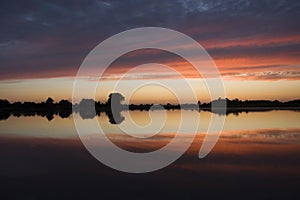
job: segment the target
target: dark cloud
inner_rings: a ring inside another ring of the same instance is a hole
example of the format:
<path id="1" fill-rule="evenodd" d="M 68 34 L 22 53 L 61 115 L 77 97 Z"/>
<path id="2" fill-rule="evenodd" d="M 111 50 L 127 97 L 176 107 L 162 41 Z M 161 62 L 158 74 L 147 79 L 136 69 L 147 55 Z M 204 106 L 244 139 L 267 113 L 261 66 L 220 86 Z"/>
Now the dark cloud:
<path id="1" fill-rule="evenodd" d="M 10 1 L 2 2 L 0 9 L 0 22 L 1 26 L 0 37 L 0 64 L 1 72 L 0 79 L 28 78 L 33 77 L 73 76 L 84 58 L 92 48 L 111 35 L 133 28 L 148 26 L 166 27 L 180 31 L 187 34 L 202 43 L 210 44 L 208 49 L 213 58 L 232 57 L 249 55 L 255 57 L 269 57 L 273 55 L 286 57 L 288 56 L 292 59 L 299 57 L 300 47 L 300 41 L 295 41 L 290 44 L 276 44 L 260 46 L 256 44 L 242 47 L 235 43 L 230 47 L 217 47 L 221 43 L 238 39 L 243 40 L 260 38 L 282 38 L 300 35 L 300 28 L 298 24 L 300 5 L 300 1 L 269 1 L 253 0 L 245 1 L 231 0 L 227 1 L 219 0 L 214 1 L 210 0 L 195 1 L 189 0 L 173 0 L 159 1 L 145 0 L 141 1 L 135 0 L 103 1 L 98 0 L 84 1 L 51 1 L 30 0 L 26 1 Z"/>

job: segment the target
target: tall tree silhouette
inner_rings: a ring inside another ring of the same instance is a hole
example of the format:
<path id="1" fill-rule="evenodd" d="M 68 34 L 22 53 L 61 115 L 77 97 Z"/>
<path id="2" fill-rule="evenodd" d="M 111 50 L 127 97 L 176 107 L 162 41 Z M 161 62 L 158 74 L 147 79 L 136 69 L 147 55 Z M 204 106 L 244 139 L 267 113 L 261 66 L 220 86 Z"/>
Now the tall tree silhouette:
<path id="1" fill-rule="evenodd" d="M 110 105 L 111 109 L 120 109 L 122 105 L 121 106 L 121 102 L 125 99 L 123 95 L 119 93 L 111 93 L 109 96 L 107 103 L 109 107 Z"/>
<path id="2" fill-rule="evenodd" d="M 124 119 L 124 118 L 121 114 L 122 106 L 121 102 L 125 99 L 123 95 L 119 93 L 111 93 L 109 96 L 107 103 L 109 109 L 106 113 L 106 114 L 109 118 L 110 123 L 114 124 L 118 124 L 122 122 Z"/>

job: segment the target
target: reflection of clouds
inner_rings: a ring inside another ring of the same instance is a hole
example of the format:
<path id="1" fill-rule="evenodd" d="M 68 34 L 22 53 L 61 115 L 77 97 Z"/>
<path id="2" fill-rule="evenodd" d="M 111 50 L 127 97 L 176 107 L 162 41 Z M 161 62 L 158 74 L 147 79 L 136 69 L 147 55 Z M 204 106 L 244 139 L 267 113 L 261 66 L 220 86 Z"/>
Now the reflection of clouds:
<path id="1" fill-rule="evenodd" d="M 231 148 L 229 144 L 236 145 L 244 145 L 240 148 L 251 150 L 252 146 L 247 147 L 247 145 L 266 145 L 265 148 L 269 145 L 298 145 L 300 142 L 300 129 L 259 129 L 261 130 L 237 131 L 223 131 L 219 139 L 219 144 L 228 144 L 227 148 Z M 126 134 L 107 134 L 111 141 L 121 147 L 134 152 L 149 152 L 161 148 L 166 145 L 172 140 L 175 135 L 174 133 L 160 133 L 152 137 L 146 138 L 138 138 L 130 136 Z M 198 152 L 201 145 L 203 141 L 203 137 L 205 134 L 205 132 L 198 132 L 190 150 L 193 152 Z M 181 134 L 180 137 L 182 143 L 186 142 L 186 139 L 192 136 L 189 134 Z M 216 147 L 218 150 L 218 145 Z"/>
<path id="2" fill-rule="evenodd" d="M 239 139 L 243 138 L 250 139 L 280 139 L 275 142 L 285 142 L 289 141 L 300 142 L 300 129 L 261 129 L 259 130 L 239 131 L 224 131 L 221 136 L 221 138 L 226 139 Z"/>

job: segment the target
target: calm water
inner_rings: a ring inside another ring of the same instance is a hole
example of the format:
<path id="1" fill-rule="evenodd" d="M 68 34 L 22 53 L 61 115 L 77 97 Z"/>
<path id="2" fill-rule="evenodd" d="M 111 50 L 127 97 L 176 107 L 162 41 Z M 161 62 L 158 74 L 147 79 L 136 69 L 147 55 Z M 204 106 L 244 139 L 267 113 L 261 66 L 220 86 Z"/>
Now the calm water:
<path id="1" fill-rule="evenodd" d="M 125 196 L 133 199 L 148 198 L 198 199 L 202 197 L 213 198 L 257 198 L 262 199 L 275 198 L 294 198 L 299 197 L 298 188 L 300 181 L 300 112 L 294 111 L 274 111 L 241 113 L 237 115 L 231 114 L 225 116 L 213 114 L 209 112 L 184 111 L 191 124 L 199 117 L 197 135 L 193 143 L 184 156 L 171 165 L 159 171 L 143 174 L 129 174 L 113 170 L 103 165 L 93 158 L 85 149 L 81 143 L 76 132 L 73 119 L 76 117 L 88 126 L 92 119 L 82 119 L 76 114 L 64 119 L 57 117 L 50 121 L 45 118 L 37 116 L 29 117 L 13 117 L 0 121 L 0 156 L 1 160 L 0 171 L 0 182 L 5 196 L 13 198 L 33 199 L 48 198 L 100 198 L 121 197 Z M 180 111 L 166 111 L 166 118 L 163 111 L 149 111 L 152 113 L 137 111 L 128 111 L 120 113 L 125 119 L 120 125 L 138 136 L 142 135 L 135 127 L 149 125 L 160 128 L 161 124 L 166 120 L 159 134 L 153 137 L 140 139 L 129 137 L 115 124 L 111 124 L 108 117 L 104 114 L 97 117 L 98 122 L 115 144 L 130 151 L 139 152 L 149 152 L 164 146 L 171 140 L 177 130 L 181 118 Z M 225 117 L 224 128 L 218 142 L 211 153 L 203 159 L 199 159 L 197 155 L 212 115 L 220 118 Z M 188 128 L 181 134 L 183 138 L 190 133 Z"/>
<path id="2" fill-rule="evenodd" d="M 185 111 L 185 116 L 189 117 L 188 121 L 193 124 L 198 117 L 199 117 L 197 132 L 200 134 L 206 131 L 213 115 L 220 117 L 225 117 L 225 122 L 222 136 L 234 133 L 242 137 L 245 131 L 265 130 L 263 131 L 281 130 L 283 134 L 279 136 L 283 138 L 287 137 L 283 132 L 295 131 L 296 129 L 300 129 L 300 112 L 296 111 L 276 110 L 278 111 L 273 111 L 241 113 L 238 115 L 230 114 L 225 116 L 203 111 L 199 112 L 195 111 Z M 56 116 L 53 120 L 49 121 L 45 118 L 39 116 L 35 116 L 23 117 L 25 116 L 16 117 L 12 116 L 6 120 L 0 121 L 1 128 L 0 133 L 0 137 L 34 137 L 57 138 L 77 138 L 77 133 L 75 129 L 73 117 L 77 117 L 83 123 L 88 124 L 92 119 L 83 119 L 79 117 L 79 114 L 74 114 L 67 118 L 61 118 Z M 175 111 L 166 111 L 166 117 L 163 111 L 150 111 L 151 115 L 146 111 L 125 111 L 120 114 L 126 119 L 120 124 L 127 130 L 131 130 L 136 133 L 136 126 L 146 126 L 150 124 L 152 126 L 163 134 L 173 133 L 178 130 L 178 128 L 181 118 L 181 112 L 177 110 Z M 103 130 L 107 133 L 118 134 L 124 133 L 117 127 L 120 125 L 110 124 L 108 117 L 104 114 L 96 117 Z M 189 123 L 187 124 L 185 129 L 188 134 Z M 164 126 L 160 129 L 159 129 L 164 121 L 165 120 Z M 156 119 L 151 121 L 151 118 Z"/>

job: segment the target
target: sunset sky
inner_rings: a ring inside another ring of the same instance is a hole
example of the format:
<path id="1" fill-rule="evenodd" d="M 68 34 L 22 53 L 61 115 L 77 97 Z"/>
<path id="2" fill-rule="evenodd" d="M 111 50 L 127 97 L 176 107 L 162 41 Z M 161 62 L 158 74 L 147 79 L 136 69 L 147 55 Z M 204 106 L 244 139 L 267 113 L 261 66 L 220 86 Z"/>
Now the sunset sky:
<path id="1" fill-rule="evenodd" d="M 115 1 L 102 1 L 98 0 L 84 1 L 41 1 L 37 0 L 19 1 L 12 1 L 1 2 L 0 13 L 0 22 L 1 26 L 0 37 L 0 99 L 7 99 L 11 101 L 43 101 L 49 96 L 56 100 L 65 99 L 71 99 L 74 78 L 83 60 L 92 49 L 105 39 L 120 32 L 139 27 L 162 27 L 177 30 L 191 37 L 202 45 L 210 55 L 218 67 L 223 79 L 227 97 L 243 99 L 276 99 L 284 101 L 300 98 L 300 2 L 289 0 L 268 1 L 262 0 L 204 0 L 194 1 L 190 0 L 144 1 L 123 0 Z M 105 80 L 101 83 L 102 87 L 97 92 L 97 96 L 100 100 L 104 101 L 112 90 L 112 86 L 115 80 L 127 71 L 136 66 L 147 63 L 162 63 L 172 67 L 188 78 L 201 101 L 209 101 L 208 93 L 203 82 L 195 84 L 195 71 L 191 69 L 190 64 L 170 53 L 153 50 L 145 50 L 130 53 L 121 57 L 111 65 L 105 76 Z M 157 65 L 150 66 L 139 73 L 128 77 L 121 91 L 127 98 L 126 85 L 136 84 L 153 79 L 159 79 L 176 84 L 176 77 L 167 73 Z M 131 101 L 135 103 L 152 102 L 176 102 L 172 96 L 162 89 L 150 87 L 136 93 Z M 185 98 L 186 102 L 190 102 L 189 96 Z"/>

